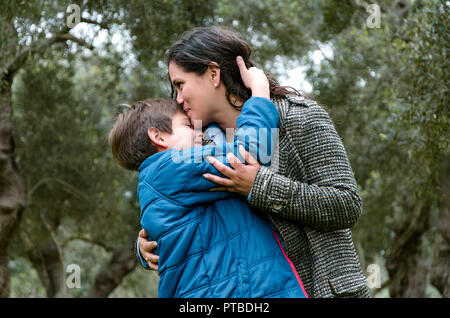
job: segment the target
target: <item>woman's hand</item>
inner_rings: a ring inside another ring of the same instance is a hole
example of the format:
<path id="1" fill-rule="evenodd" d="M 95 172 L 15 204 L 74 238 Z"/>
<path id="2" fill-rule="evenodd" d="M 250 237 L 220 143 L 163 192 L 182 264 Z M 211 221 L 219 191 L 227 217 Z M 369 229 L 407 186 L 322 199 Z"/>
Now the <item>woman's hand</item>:
<path id="1" fill-rule="evenodd" d="M 248 70 L 243 59 L 241 56 L 236 57 L 236 61 L 240 71 L 241 77 L 245 86 L 252 91 L 252 96 L 257 97 L 262 97 L 270 99 L 270 88 L 268 80 L 266 76 L 262 70 L 255 67 L 250 67 Z"/>
<path id="2" fill-rule="evenodd" d="M 150 269 L 156 271 L 159 275 L 158 271 L 158 267 L 159 257 L 158 255 L 152 253 L 155 248 L 156 250 L 157 244 L 155 241 L 149 241 L 145 229 L 142 229 L 139 233 L 138 241 L 139 243 L 139 248 L 141 255 L 149 265 Z"/>
<path id="3" fill-rule="evenodd" d="M 248 165 L 244 165 L 238 158 L 231 153 L 227 154 L 227 160 L 233 168 L 230 168 L 213 157 L 208 157 L 208 161 L 220 172 L 228 178 L 224 178 L 210 174 L 204 174 L 204 178 L 223 186 L 211 189 L 211 191 L 226 191 L 239 193 L 248 196 L 260 166 L 260 164 L 240 145 L 239 150 L 240 154 Z"/>

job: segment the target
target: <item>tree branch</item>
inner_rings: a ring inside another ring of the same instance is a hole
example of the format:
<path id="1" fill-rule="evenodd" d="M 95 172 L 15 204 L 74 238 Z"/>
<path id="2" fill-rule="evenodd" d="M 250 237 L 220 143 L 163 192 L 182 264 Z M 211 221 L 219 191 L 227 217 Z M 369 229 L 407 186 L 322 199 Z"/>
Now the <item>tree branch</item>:
<path id="1" fill-rule="evenodd" d="M 129 241 L 130 243 L 121 248 L 116 248 L 113 253 L 108 264 L 97 273 L 94 283 L 88 295 L 89 298 L 105 298 L 121 283 L 122 279 L 134 269 L 137 263 L 135 252 L 135 233 L 131 232 Z"/>
<path id="2" fill-rule="evenodd" d="M 92 50 L 94 46 L 82 39 L 78 38 L 71 34 L 67 32 L 68 33 L 58 33 L 50 38 L 40 41 L 34 43 L 30 45 L 25 47 L 13 58 L 8 62 L 0 77 L 1 81 L 8 74 L 12 79 L 12 75 L 18 71 L 22 67 L 26 60 L 29 55 L 44 51 L 46 49 L 56 43 L 70 41 L 80 44 L 80 45 Z"/>
<path id="3" fill-rule="evenodd" d="M 323 58 L 329 62 L 331 66 L 332 64 L 333 66 L 333 60 L 332 60 L 326 56 L 322 48 L 321 49 L 320 43 L 316 42 L 316 45 L 320 52 Z"/>
<path id="4" fill-rule="evenodd" d="M 376 294 L 377 294 L 390 285 L 391 281 L 389 279 L 382 283 L 380 287 L 373 291 L 371 297 L 374 298 Z"/>
<path id="5" fill-rule="evenodd" d="M 410 9 L 411 9 L 412 5 L 407 3 L 406 1 L 400 0 L 394 0 L 394 1 L 391 6 L 391 8 L 396 14 L 399 18 L 405 18 Z"/>
<path id="6" fill-rule="evenodd" d="M 100 241 L 96 241 L 92 239 L 80 236 L 70 236 L 62 242 L 61 246 L 63 248 L 70 242 L 74 240 L 78 240 L 86 242 L 92 244 L 100 246 L 108 252 L 113 252 L 114 250 L 113 248 L 107 245 Z"/>
<path id="7" fill-rule="evenodd" d="M 59 42 L 61 42 L 72 41 L 81 45 L 91 50 L 95 47 L 91 44 L 82 39 L 76 37 L 69 33 L 65 33 L 63 34 L 57 34 L 54 36 L 55 40 L 54 43 Z"/>
<path id="8" fill-rule="evenodd" d="M 96 21 L 88 18 L 85 18 L 81 17 L 80 22 L 83 23 L 83 22 L 86 23 L 100 26 L 103 29 L 105 29 L 109 30 L 109 25 L 107 23 L 99 22 Z"/>
<path id="9" fill-rule="evenodd" d="M 38 181 L 30 190 L 27 195 L 28 195 L 28 202 L 32 202 L 32 197 L 35 191 L 41 186 L 48 183 L 53 182 L 58 183 L 62 186 L 65 191 L 71 194 L 80 199 L 82 199 L 89 200 L 88 196 L 83 193 L 83 192 L 79 190 L 74 186 L 67 182 L 59 178 L 53 177 L 47 177 Z"/>

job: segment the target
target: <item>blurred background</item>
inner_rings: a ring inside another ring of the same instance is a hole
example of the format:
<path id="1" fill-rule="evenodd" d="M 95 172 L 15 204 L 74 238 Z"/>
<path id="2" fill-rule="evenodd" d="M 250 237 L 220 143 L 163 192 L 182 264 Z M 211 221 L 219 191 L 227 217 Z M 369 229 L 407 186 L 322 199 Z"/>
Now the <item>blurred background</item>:
<path id="1" fill-rule="evenodd" d="M 157 297 L 158 275 L 141 268 L 136 261 L 134 246 L 139 230 L 139 208 L 136 194 L 137 174 L 120 169 L 113 160 L 106 138 L 120 104 L 152 97 L 166 97 L 171 94 L 163 52 L 186 31 L 197 26 L 222 25 L 238 30 L 253 48 L 252 55 L 258 66 L 271 73 L 283 84 L 293 86 L 326 106 L 345 145 L 363 200 L 363 213 L 357 225 L 352 229 L 354 242 L 374 297 L 450 297 L 449 132 L 448 107 L 449 1 L 377 0 L 373 6 L 363 0 L 260 1 L 212 0 L 185 1 L 179 0 L 27 1 L 1 0 L 0 9 L 0 297 Z"/>

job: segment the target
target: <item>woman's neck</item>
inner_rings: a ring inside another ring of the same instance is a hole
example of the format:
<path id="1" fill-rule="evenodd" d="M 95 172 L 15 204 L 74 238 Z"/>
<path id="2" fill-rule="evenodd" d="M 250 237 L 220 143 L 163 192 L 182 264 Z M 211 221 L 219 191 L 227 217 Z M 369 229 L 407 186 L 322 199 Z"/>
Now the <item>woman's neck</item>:
<path id="1" fill-rule="evenodd" d="M 222 90 L 219 95 L 220 97 L 216 100 L 215 105 L 215 109 L 212 116 L 212 122 L 217 123 L 226 134 L 227 142 L 233 141 L 234 136 L 234 132 L 237 126 L 237 119 L 240 115 L 241 111 L 232 106 L 226 97 L 226 91 Z M 231 94 L 230 99 L 233 104 L 241 107 L 244 103 L 241 99 L 236 97 L 235 95 Z M 221 88 L 224 89 L 224 87 Z"/>
<path id="2" fill-rule="evenodd" d="M 218 107 L 216 112 L 214 115 L 214 122 L 218 124 L 221 128 L 227 135 L 227 140 L 228 142 L 228 137 L 233 138 L 233 136 L 228 136 L 231 133 L 227 133 L 227 131 L 227 127 L 229 130 L 231 129 L 235 130 L 237 126 L 237 119 L 239 116 L 241 112 L 234 107 L 230 105 L 227 100 L 226 106 L 225 104 L 220 107 Z M 237 103 L 235 104 L 239 105 L 241 104 Z"/>

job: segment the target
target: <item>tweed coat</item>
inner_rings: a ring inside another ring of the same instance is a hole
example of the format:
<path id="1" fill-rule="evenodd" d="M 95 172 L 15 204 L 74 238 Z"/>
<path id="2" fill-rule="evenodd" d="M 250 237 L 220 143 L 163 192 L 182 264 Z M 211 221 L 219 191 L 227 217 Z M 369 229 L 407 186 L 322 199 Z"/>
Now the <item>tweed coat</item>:
<path id="1" fill-rule="evenodd" d="M 352 239 L 350 228 L 355 225 L 362 211 L 362 203 L 357 191 L 355 179 L 343 144 L 327 112 L 314 101 L 294 94 L 272 99 L 280 113 L 278 144 L 270 167 L 261 166 L 257 174 L 252 187 L 249 204 L 257 208 L 264 216 L 269 218 L 281 235 L 288 255 L 297 270 L 309 297 L 371 297 Z"/>

